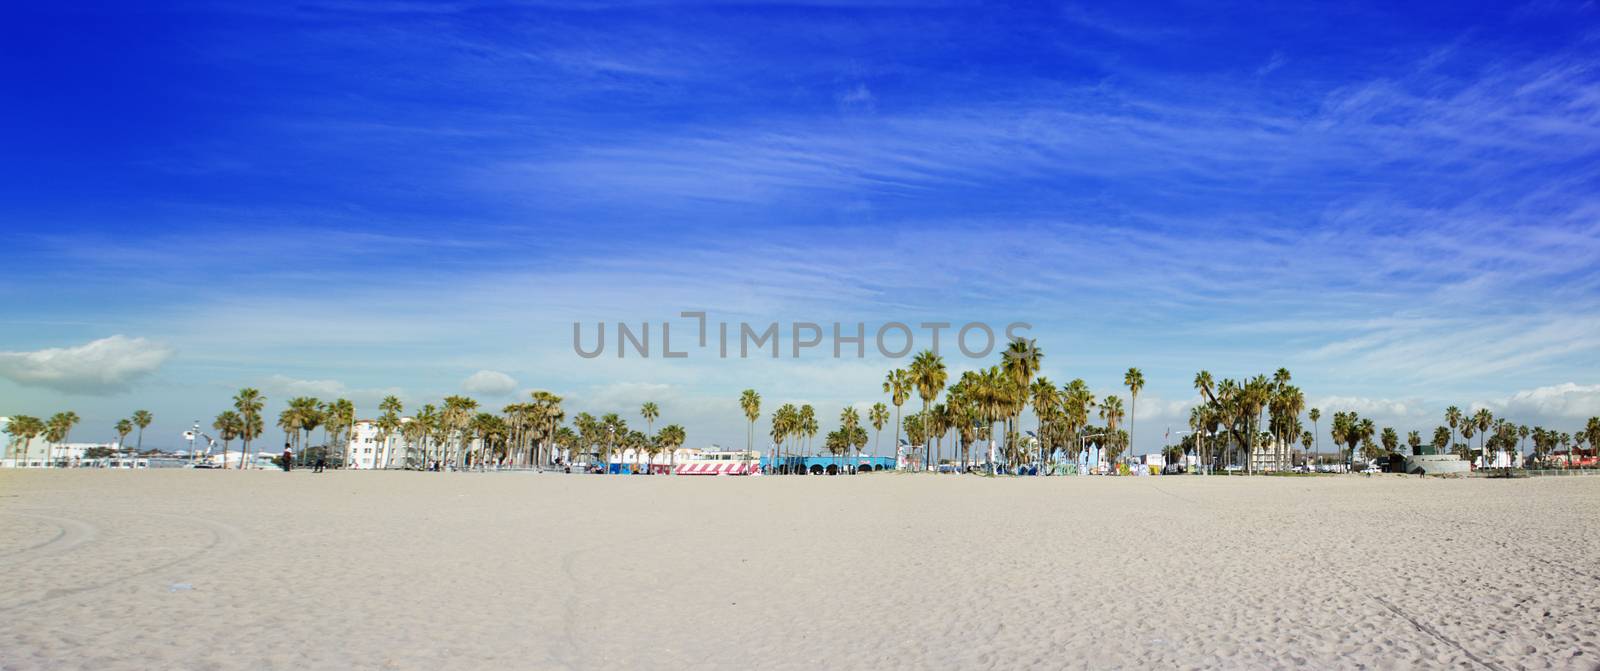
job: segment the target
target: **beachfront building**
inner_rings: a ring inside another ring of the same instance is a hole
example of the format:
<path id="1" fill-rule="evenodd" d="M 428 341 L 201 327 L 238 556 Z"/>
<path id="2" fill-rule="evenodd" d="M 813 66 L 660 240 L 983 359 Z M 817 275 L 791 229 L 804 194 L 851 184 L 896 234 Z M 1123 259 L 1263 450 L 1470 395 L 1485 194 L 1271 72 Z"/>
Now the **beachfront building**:
<path id="1" fill-rule="evenodd" d="M 1577 448 L 1569 450 L 1555 450 L 1546 454 L 1544 460 L 1546 467 L 1561 468 L 1591 468 L 1600 467 L 1600 448 L 1587 450 Z"/>
<path id="2" fill-rule="evenodd" d="M 344 454 L 344 468 L 361 470 L 386 469 L 422 469 L 428 466 L 425 462 L 429 457 L 420 446 L 414 445 L 404 437 L 403 428 L 397 428 L 385 439 L 381 439 L 376 420 L 362 419 L 356 421 L 350 431 Z M 467 442 L 466 452 L 470 454 L 479 449 L 481 441 L 475 438 Z M 414 420 L 405 416 L 401 421 L 402 427 Z M 433 458 L 437 458 L 438 448 L 433 447 Z M 453 445 L 449 451 L 454 455 L 458 452 Z"/>
<path id="3" fill-rule="evenodd" d="M 1160 469 L 1166 466 L 1167 462 L 1165 455 L 1161 453 L 1152 453 L 1137 456 L 1140 463 L 1148 468 Z"/>
<path id="4" fill-rule="evenodd" d="M 13 468 L 74 467 L 84 462 L 86 453 L 93 448 L 116 449 L 116 443 L 71 443 L 51 444 L 40 438 L 36 438 L 25 446 L 7 443 L 6 459 L 0 460 L 0 467 Z"/>
<path id="5" fill-rule="evenodd" d="M 714 445 L 707 449 L 681 447 L 669 452 L 664 450 L 654 455 L 644 450 L 623 449 L 614 451 L 610 456 L 610 471 L 614 472 L 629 471 L 659 473 L 669 473 L 674 465 L 698 460 L 703 454 L 726 452 L 722 448 Z M 751 451 L 750 460 L 759 461 L 760 455 Z"/>
<path id="6" fill-rule="evenodd" d="M 344 464 L 345 468 L 365 470 L 390 468 L 421 467 L 420 454 L 412 454 L 400 430 L 394 430 L 385 440 L 381 435 L 375 420 L 362 419 L 355 422 L 349 434 Z M 411 418 L 401 418 L 402 424 L 410 422 Z"/>
<path id="7" fill-rule="evenodd" d="M 1251 455 L 1250 468 L 1251 472 L 1267 472 L 1286 471 L 1292 469 L 1297 459 L 1297 455 L 1303 458 L 1292 442 L 1284 443 L 1275 437 L 1264 437 L 1258 440 Z"/>
<path id="8" fill-rule="evenodd" d="M 1484 457 L 1481 453 L 1474 457 L 1474 467 L 1479 468 L 1522 468 L 1524 460 L 1523 455 L 1518 451 L 1495 450 L 1488 462 L 1484 464 Z"/>

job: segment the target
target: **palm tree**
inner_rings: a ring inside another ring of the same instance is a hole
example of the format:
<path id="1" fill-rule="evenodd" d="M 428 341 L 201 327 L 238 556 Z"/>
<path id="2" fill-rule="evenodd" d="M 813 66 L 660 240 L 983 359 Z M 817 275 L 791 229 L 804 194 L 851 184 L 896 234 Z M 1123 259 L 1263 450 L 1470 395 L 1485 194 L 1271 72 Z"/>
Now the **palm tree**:
<path id="1" fill-rule="evenodd" d="M 255 439 L 260 436 L 264 428 L 260 413 L 267 399 L 259 390 L 252 388 L 243 388 L 233 398 L 234 406 L 240 417 L 242 429 L 240 433 L 242 444 L 241 469 L 245 468 L 250 454 L 250 443 Z"/>
<path id="2" fill-rule="evenodd" d="M 1582 434 L 1587 438 L 1591 451 L 1595 452 L 1596 456 L 1600 456 L 1600 417 L 1592 417 L 1587 420 Z M 1522 435 L 1526 435 L 1528 430 L 1526 426 L 1522 426 L 1519 430 Z"/>
<path id="3" fill-rule="evenodd" d="M 235 411 L 230 410 L 219 413 L 214 420 L 212 428 L 218 432 L 218 439 L 223 442 L 224 451 L 222 456 L 224 467 L 226 464 L 231 440 L 238 438 L 242 431 L 242 417 Z"/>
<path id="4" fill-rule="evenodd" d="M 1313 434 L 1314 442 L 1318 445 L 1317 449 L 1312 453 L 1315 455 L 1320 451 L 1318 432 L 1318 423 L 1321 417 L 1320 409 L 1315 407 L 1310 409 L 1308 416 L 1313 423 Z"/>
<path id="5" fill-rule="evenodd" d="M 418 463 L 425 471 L 429 466 L 429 452 L 427 446 L 429 437 L 434 433 L 438 419 L 438 414 L 435 407 L 430 404 L 425 404 L 422 409 L 414 413 L 410 420 L 401 424 L 401 434 L 407 442 L 409 455 L 414 448 L 419 455 Z"/>
<path id="6" fill-rule="evenodd" d="M 1203 404 L 1192 407 L 1189 416 L 1188 423 L 1191 433 L 1194 437 L 1194 451 L 1196 472 L 1200 472 L 1200 467 L 1203 462 L 1202 454 L 1204 447 L 1204 428 L 1206 424 L 1207 408 Z"/>
<path id="7" fill-rule="evenodd" d="M 302 448 L 300 455 L 302 463 L 310 460 L 310 449 L 309 445 L 312 433 L 325 421 L 327 409 L 325 405 L 315 398 L 310 398 L 300 410 L 300 427 L 304 434 L 301 444 Z M 322 448 L 325 456 L 326 445 Z"/>
<path id="8" fill-rule="evenodd" d="M 441 414 L 440 429 L 446 440 L 442 461 L 455 464 L 459 468 L 464 469 L 467 449 L 472 437 L 471 426 L 478 405 L 477 401 L 468 397 L 453 395 L 444 398 L 444 408 Z M 448 447 L 454 444 L 455 450 L 453 455 Z"/>
<path id="9" fill-rule="evenodd" d="M 390 451 L 389 440 L 404 427 L 400 417 L 403 410 L 403 403 L 395 395 L 388 395 L 380 402 L 379 407 L 381 414 L 374 423 L 378 436 L 378 443 L 371 466 L 375 470 L 388 468 L 388 455 Z"/>
<path id="10" fill-rule="evenodd" d="M 1013 413 L 1009 421 L 1014 430 L 1027 401 L 1027 392 L 1034 376 L 1039 372 L 1043 354 L 1032 341 L 1019 338 L 1012 340 L 1003 353 L 1001 367 L 1012 384 L 1013 389 L 1023 392 L 1012 399 L 1011 405 Z"/>
<path id="11" fill-rule="evenodd" d="M 299 422 L 298 416 L 295 409 L 291 406 L 286 408 L 280 412 L 277 427 L 284 432 L 286 449 L 290 448 L 294 437 L 298 436 Z"/>
<path id="12" fill-rule="evenodd" d="M 318 399 L 310 397 L 296 397 L 289 400 L 286 412 L 288 425 L 284 427 L 288 433 L 292 433 L 296 448 L 296 459 L 303 463 L 306 458 L 306 444 L 309 439 L 309 433 L 321 422 L 322 406 Z M 280 415 L 280 425 L 284 425 L 284 418 Z M 306 432 L 305 439 L 301 435 L 302 431 Z"/>
<path id="13" fill-rule="evenodd" d="M 1062 388 L 1061 397 L 1064 423 L 1067 430 L 1069 440 L 1082 437 L 1088 425 L 1091 411 L 1096 405 L 1096 400 L 1085 381 L 1077 377 Z M 1082 444 L 1081 439 L 1073 451 L 1073 459 L 1076 460 L 1079 456 Z"/>
<path id="14" fill-rule="evenodd" d="M 794 405 L 785 403 L 772 416 L 771 436 L 773 441 L 773 467 L 780 472 L 787 473 L 790 469 L 785 457 L 785 444 L 789 436 L 794 434 L 797 429 L 799 413 Z"/>
<path id="15" fill-rule="evenodd" d="M 325 443 L 330 444 L 340 441 L 342 437 L 355 426 L 355 411 L 353 403 L 347 399 L 340 398 L 329 403 L 325 408 L 324 417 Z M 347 437 L 344 442 L 346 446 L 341 463 L 345 465 L 349 464 L 349 442 Z"/>
<path id="16" fill-rule="evenodd" d="M 133 431 L 133 422 L 129 419 L 122 419 L 116 422 L 115 427 L 118 437 L 118 451 L 121 452 L 123 447 L 125 438 L 127 434 Z"/>
<path id="17" fill-rule="evenodd" d="M 928 415 L 930 405 L 943 389 L 947 380 L 947 371 L 942 357 L 930 349 L 921 352 L 914 357 L 910 367 L 913 384 L 923 402 L 924 438 L 924 467 L 928 466 L 928 459 L 931 455 L 926 439 L 931 436 Z"/>
<path id="18" fill-rule="evenodd" d="M 1337 447 L 1342 449 L 1353 430 L 1354 413 L 1350 413 L 1341 411 L 1336 411 L 1333 416 L 1332 425 L 1330 431 L 1330 436 Z"/>
<path id="19" fill-rule="evenodd" d="M 860 453 L 867 443 L 867 437 L 865 429 L 855 425 L 851 430 L 848 437 L 850 446 L 854 448 L 858 463 Z M 859 468 L 859 462 L 856 467 Z"/>
<path id="20" fill-rule="evenodd" d="M 896 460 L 898 463 L 901 423 L 901 407 L 909 396 L 912 385 L 909 373 L 903 369 L 894 369 L 889 371 L 883 384 L 883 392 L 890 395 L 890 401 L 895 407 L 894 425 L 895 429 L 893 447 Z"/>
<path id="21" fill-rule="evenodd" d="M 647 423 L 647 433 L 653 433 L 653 421 L 659 417 L 659 409 L 656 403 L 652 402 L 645 402 L 641 408 L 641 416 Z"/>
<path id="22" fill-rule="evenodd" d="M 494 445 L 503 441 L 506 435 L 506 429 L 504 421 L 500 417 L 488 412 L 478 412 L 468 421 L 466 429 L 469 436 L 475 437 L 479 444 L 478 450 L 471 463 L 482 469 L 486 468 L 487 462 L 492 456 Z"/>
<path id="23" fill-rule="evenodd" d="M 1459 424 L 1461 424 L 1463 417 L 1461 410 L 1456 406 L 1452 405 L 1447 408 L 1445 414 L 1446 423 L 1451 431 L 1450 441 L 1453 446 L 1454 443 L 1454 436 Z"/>
<path id="24" fill-rule="evenodd" d="M 572 427 L 559 426 L 550 438 L 551 444 L 551 456 L 555 453 L 556 448 L 564 448 L 570 465 L 571 455 L 575 455 L 579 445 L 580 437 L 578 433 L 574 431 Z"/>
<path id="25" fill-rule="evenodd" d="M 628 430 L 625 422 L 615 413 L 607 413 L 600 416 L 600 436 L 604 442 L 603 444 L 602 463 L 608 474 L 611 452 L 620 445 L 622 441 L 626 439 Z M 620 452 L 618 456 L 620 475 L 621 469 L 622 457 Z"/>
<path id="26" fill-rule="evenodd" d="M 133 425 L 137 428 L 138 432 L 136 439 L 136 453 L 142 453 L 142 432 L 146 428 L 153 422 L 153 416 L 148 410 L 137 410 L 131 415 L 130 419 Z"/>
<path id="27" fill-rule="evenodd" d="M 1193 387 L 1201 396 L 1203 401 L 1209 405 L 1210 409 L 1202 419 L 1208 420 L 1208 423 L 1214 425 L 1220 423 L 1224 409 L 1218 399 L 1218 394 L 1214 392 L 1215 382 L 1212 374 L 1206 370 L 1201 370 L 1196 373 L 1193 382 Z M 1213 447 L 1211 456 L 1215 458 L 1219 452 Z"/>
<path id="28" fill-rule="evenodd" d="M 1039 460 L 1042 466 L 1051 452 L 1051 446 L 1047 440 L 1045 428 L 1046 424 L 1057 419 L 1061 411 L 1061 399 L 1059 391 L 1049 379 L 1042 376 L 1033 381 L 1031 388 L 1032 401 L 1036 417 L 1036 433 L 1039 443 Z"/>
<path id="29" fill-rule="evenodd" d="M 1481 408 L 1472 416 L 1472 420 L 1480 436 L 1480 452 L 1486 466 L 1489 462 L 1489 459 L 1486 450 L 1485 440 L 1489 434 L 1489 430 L 1494 421 L 1492 413 L 1486 408 Z"/>
<path id="30" fill-rule="evenodd" d="M 1376 432 L 1376 427 L 1373 421 L 1369 418 L 1361 418 L 1355 425 L 1355 436 L 1358 437 L 1363 444 L 1369 444 Z M 1353 453 L 1354 444 L 1352 444 L 1351 448 Z"/>
<path id="31" fill-rule="evenodd" d="M 753 450 L 754 425 L 760 416 L 760 410 L 761 398 L 755 389 L 746 389 L 741 394 L 739 403 L 747 422 L 747 450 Z"/>
<path id="32" fill-rule="evenodd" d="M 1129 447 L 1131 453 L 1132 449 L 1131 444 L 1135 428 L 1136 420 L 1137 398 L 1138 394 L 1145 385 L 1145 380 L 1141 370 L 1135 367 L 1131 367 L 1125 372 L 1124 385 L 1130 390 L 1130 398 Z"/>
<path id="33" fill-rule="evenodd" d="M 553 462 L 555 439 L 561 423 L 566 417 L 561 405 L 563 398 L 549 391 L 533 391 L 530 395 L 532 402 L 525 407 L 527 436 L 535 443 L 530 461 L 541 465 Z"/>
<path id="34" fill-rule="evenodd" d="M 1099 417 L 1105 422 L 1105 430 L 1111 434 L 1106 444 L 1113 449 L 1108 457 L 1108 461 L 1114 470 L 1116 461 L 1120 458 L 1126 446 L 1121 443 L 1120 439 L 1122 435 L 1118 428 L 1124 416 L 1121 398 L 1114 395 L 1104 398 L 1100 405 Z"/>
<path id="35" fill-rule="evenodd" d="M 32 440 L 45 431 L 45 423 L 36 417 L 25 415 L 19 415 L 11 418 L 5 427 L 5 431 L 11 435 L 13 462 L 17 468 L 25 467 L 29 456 L 29 447 Z M 16 457 L 17 449 L 20 444 L 22 455 L 20 462 Z"/>
<path id="36" fill-rule="evenodd" d="M 817 422 L 814 408 L 809 404 L 805 404 L 800 407 L 797 427 L 798 435 L 806 439 L 803 455 L 808 456 L 812 453 L 812 442 L 819 429 Z"/>
<path id="37" fill-rule="evenodd" d="M 50 446 L 46 460 L 46 467 L 54 467 L 55 459 L 55 452 L 57 447 L 68 440 L 71 430 L 79 421 L 78 415 L 74 411 L 57 412 L 46 422 L 44 431 L 47 442 Z"/>
<path id="38" fill-rule="evenodd" d="M 658 437 L 657 442 L 661 448 L 667 450 L 669 455 L 669 464 L 675 464 L 675 453 L 686 441 L 686 433 L 683 427 L 677 424 L 669 424 L 663 428 Z M 670 473 L 676 466 L 669 466 Z"/>
<path id="39" fill-rule="evenodd" d="M 841 411 L 840 418 L 841 434 L 847 445 L 855 429 L 859 428 L 860 416 L 857 410 L 852 406 L 847 406 Z M 843 472 L 847 466 L 841 465 L 841 472 Z"/>
<path id="40" fill-rule="evenodd" d="M 877 457 L 878 447 L 878 440 L 881 435 L 881 430 L 888 421 L 889 417 L 887 406 L 881 402 L 876 402 L 869 411 L 868 419 L 874 428 L 874 438 L 873 442 L 874 450 L 873 458 Z"/>

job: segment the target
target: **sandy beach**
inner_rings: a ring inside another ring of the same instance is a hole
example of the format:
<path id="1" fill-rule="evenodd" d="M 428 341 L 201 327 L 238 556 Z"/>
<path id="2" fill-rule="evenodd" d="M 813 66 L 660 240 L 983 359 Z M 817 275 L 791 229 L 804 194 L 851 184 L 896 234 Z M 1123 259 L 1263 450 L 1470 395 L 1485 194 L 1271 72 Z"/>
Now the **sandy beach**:
<path id="1" fill-rule="evenodd" d="M 0 669 L 602 668 L 1386 668 L 1595 669 L 1600 652 L 1600 477 L 1452 481 L 1401 477 L 1018 479 L 892 474 L 852 477 L 683 478 L 502 474 L 244 472 L 175 470 L 139 472 L 0 472 Z"/>

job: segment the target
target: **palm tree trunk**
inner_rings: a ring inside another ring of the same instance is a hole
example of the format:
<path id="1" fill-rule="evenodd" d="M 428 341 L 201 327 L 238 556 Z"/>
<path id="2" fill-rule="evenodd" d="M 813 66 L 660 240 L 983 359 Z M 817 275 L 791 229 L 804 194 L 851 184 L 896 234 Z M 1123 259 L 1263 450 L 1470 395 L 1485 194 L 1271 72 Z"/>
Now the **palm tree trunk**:
<path id="1" fill-rule="evenodd" d="M 901 404 L 895 404 L 895 430 L 892 448 L 894 452 L 896 462 L 896 467 L 899 468 L 899 436 L 901 428 Z"/>

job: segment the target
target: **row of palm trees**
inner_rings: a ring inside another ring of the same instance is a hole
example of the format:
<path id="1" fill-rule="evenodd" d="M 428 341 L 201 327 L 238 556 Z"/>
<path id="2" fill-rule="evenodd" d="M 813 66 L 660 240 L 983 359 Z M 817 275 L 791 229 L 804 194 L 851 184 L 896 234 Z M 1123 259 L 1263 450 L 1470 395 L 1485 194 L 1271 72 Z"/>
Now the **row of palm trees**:
<path id="1" fill-rule="evenodd" d="M 1060 387 L 1038 374 L 1044 353 L 1031 341 L 1015 340 L 1003 351 L 1000 364 L 965 373 L 953 384 L 949 384 L 949 372 L 941 356 L 929 349 L 915 354 L 907 367 L 888 370 L 881 387 L 889 403 L 877 402 L 868 410 L 867 420 L 879 434 L 886 423 L 894 428 L 893 443 L 897 448 L 904 441 L 923 450 L 916 458 L 926 469 L 945 461 L 944 446 L 947 439 L 963 464 L 975 463 L 970 448 L 982 440 L 996 446 L 982 460 L 992 465 L 1002 458 L 1009 463 L 1045 458 L 1060 447 L 1075 453 L 1092 446 L 1105 450 L 1113 460 L 1129 443 L 1130 432 L 1121 428 L 1125 413 L 1121 398 L 1112 395 L 1098 402 L 1081 378 Z M 811 453 L 811 441 L 819 431 L 811 405 L 783 404 L 771 416 L 772 457 L 781 462 L 790 455 Z M 824 439 L 824 448 L 835 455 L 865 448 L 866 436 L 854 405 L 842 409 L 839 428 Z M 755 389 L 742 392 L 739 403 L 748 423 L 747 448 L 754 449 L 754 425 L 760 417 L 761 399 Z M 1134 404 L 1145 383 L 1141 370 L 1131 367 L 1124 378 Z M 1030 440 L 1024 437 L 1019 426 L 1021 414 L 1031 403 L 1038 421 Z M 903 406 L 914 397 L 921 401 L 921 410 L 906 415 Z M 1096 410 L 1104 426 L 1089 424 Z M 879 438 L 874 436 L 873 453 L 876 457 Z"/>
<path id="2" fill-rule="evenodd" d="M 29 451 L 31 442 L 42 435 L 47 442 L 46 466 L 53 466 L 57 460 L 53 457 L 56 446 L 67 442 L 71 432 L 81 420 L 74 411 L 57 412 L 45 421 L 33 416 L 19 415 L 8 420 L 5 430 L 10 436 L 10 449 L 12 458 L 18 463 L 26 463 L 30 457 Z M 148 410 L 137 410 L 128 418 L 118 420 L 113 426 L 118 436 L 117 452 L 123 451 L 125 437 L 130 433 L 137 431 L 136 453 L 142 453 L 142 432 L 153 422 L 153 416 Z"/>
<path id="3" fill-rule="evenodd" d="M 1138 398 L 1146 383 L 1140 368 L 1129 368 L 1122 379 L 1130 400 L 1125 413 L 1121 396 L 1110 395 L 1098 400 L 1081 378 L 1060 386 L 1037 374 L 1044 354 L 1033 341 L 1015 340 L 1008 345 L 998 365 L 965 373 L 950 386 L 943 358 L 929 349 L 915 355 L 908 367 L 889 370 L 881 386 L 894 412 L 894 445 L 900 445 L 903 430 L 910 445 L 921 446 L 923 467 L 944 462 L 944 441 L 951 439 L 962 464 L 976 463 L 969 451 L 972 445 L 985 442 L 999 452 L 982 457 L 985 463 L 1043 461 L 1060 451 L 1073 458 L 1093 445 L 1115 464 L 1131 444 Z M 1269 375 L 1217 381 L 1209 371 L 1199 371 L 1192 382 L 1202 401 L 1190 410 L 1188 436 L 1170 449 L 1173 456 L 1187 454 L 1212 467 L 1241 464 L 1244 470 L 1284 470 L 1321 452 L 1318 431 L 1323 415 L 1320 408 L 1307 408 L 1306 397 L 1285 367 Z M 1466 458 L 1499 450 L 1514 451 L 1531 437 L 1536 456 L 1560 447 L 1600 446 L 1600 418 L 1592 418 L 1577 435 L 1513 425 L 1482 408 L 1468 418 L 1452 405 L 1432 444 L 1438 453 L 1452 450 Z M 1352 464 L 1358 454 L 1367 460 L 1400 450 L 1400 434 L 1352 411 L 1337 411 L 1331 417 L 1330 435 L 1345 464 Z M 811 453 L 811 441 L 818 431 L 812 406 L 785 404 L 772 414 L 772 455 L 780 459 L 798 453 Z M 854 407 L 847 407 L 841 414 L 840 429 L 828 435 L 823 446 L 832 454 L 842 454 L 848 446 L 864 445 L 864 429 L 858 442 Z M 749 388 L 741 394 L 740 405 L 749 426 L 748 445 L 754 448 L 754 426 L 760 415 L 760 395 Z M 880 430 L 889 417 L 887 406 L 879 401 L 868 414 L 874 428 Z M 1030 436 L 1024 436 L 1017 422 L 1030 405 L 1037 421 Z M 921 410 L 902 417 L 903 405 L 914 397 L 921 401 Z M 1417 453 L 1423 444 L 1420 432 L 1411 431 L 1405 441 Z M 1458 430 L 1468 439 L 1465 444 L 1454 441 Z M 1471 449 L 1470 437 L 1479 435 L 1478 449 Z"/>
<path id="4" fill-rule="evenodd" d="M 977 463 L 970 451 L 979 442 L 993 447 L 982 459 L 985 464 L 1042 462 L 1060 450 L 1075 458 L 1078 453 L 1092 446 L 1102 450 L 1114 461 L 1130 444 L 1132 426 L 1122 429 L 1123 419 L 1132 417 L 1115 394 L 1098 401 L 1084 380 L 1075 379 L 1061 386 L 1038 374 L 1045 354 L 1032 340 L 1011 340 L 997 365 L 963 373 L 954 384 L 949 384 L 945 364 L 938 354 L 928 349 L 916 355 L 905 369 L 889 370 L 881 387 L 900 416 L 901 407 L 913 391 L 922 402 L 922 410 L 912 415 L 906 427 L 910 444 L 922 446 L 921 462 L 925 468 L 945 462 L 944 445 L 947 438 L 952 441 L 952 453 L 964 466 Z M 1141 369 L 1131 367 L 1123 377 L 1134 405 L 1145 383 Z M 1020 426 L 1021 415 L 1031 404 L 1037 421 L 1029 437 Z M 1090 423 L 1096 416 L 1103 422 L 1099 427 Z"/>
<path id="5" fill-rule="evenodd" d="M 495 413 L 480 409 L 478 401 L 466 396 L 450 395 L 437 404 L 425 404 L 406 417 L 404 403 L 396 396 L 387 396 L 378 404 L 379 415 L 370 422 L 375 453 L 367 463 L 370 468 L 424 468 L 436 470 L 499 467 L 523 467 L 598 454 L 607 464 L 613 451 L 631 452 L 642 468 L 644 455 L 654 456 L 681 447 L 687 439 L 685 428 L 675 423 L 653 430 L 661 411 L 655 402 L 646 402 L 639 411 L 647 432 L 628 429 L 627 423 L 613 412 L 597 418 L 585 412 L 575 416 L 572 427 L 562 426 L 566 418 L 561 397 L 546 391 L 534 391 L 526 402 L 512 403 Z M 286 445 L 296 449 L 297 457 L 325 456 L 329 445 L 344 445 L 344 464 L 354 464 L 358 423 L 353 402 L 342 398 L 326 403 L 311 397 L 292 397 L 278 416 L 277 427 L 284 432 Z M 233 408 L 218 414 L 213 424 L 223 445 L 223 462 L 227 465 L 232 440 L 243 440 L 242 464 L 250 461 L 251 442 L 258 440 L 265 425 L 261 413 L 267 399 L 259 390 L 247 387 L 234 396 Z M 320 427 L 323 431 L 322 445 L 311 446 L 312 435 Z"/>
<path id="6" fill-rule="evenodd" d="M 1229 379 L 1215 384 L 1209 371 L 1200 371 L 1193 382 L 1205 401 L 1191 410 L 1189 424 L 1192 434 L 1181 443 L 1181 452 L 1192 448 L 1204 463 L 1224 462 L 1237 465 L 1237 450 L 1258 456 L 1246 460 L 1245 469 L 1254 469 L 1264 461 L 1281 470 L 1293 460 L 1292 447 L 1298 442 L 1308 457 L 1321 453 L 1318 426 L 1323 415 L 1319 408 L 1310 408 L 1304 416 L 1312 422 L 1312 430 L 1306 430 L 1300 418 L 1306 402 L 1303 393 L 1290 383 L 1290 372 L 1280 368 L 1271 378 L 1260 376 L 1240 383 Z M 1566 461 L 1571 463 L 1571 448 L 1581 449 L 1586 441 L 1592 450 L 1600 441 L 1600 418 L 1591 418 L 1576 435 L 1515 424 L 1483 407 L 1468 415 L 1453 405 L 1445 410 L 1445 423 L 1435 429 L 1430 441 L 1425 441 L 1421 431 L 1409 431 L 1403 443 L 1415 454 L 1422 454 L 1426 445 L 1433 454 L 1455 454 L 1464 459 L 1483 458 L 1485 464 L 1493 462 L 1495 452 L 1528 453 L 1541 460 L 1558 447 L 1567 449 Z M 1368 460 L 1400 452 L 1401 437 L 1393 427 L 1381 427 L 1354 411 L 1336 411 L 1331 418 L 1330 435 L 1343 463 L 1350 466 L 1358 455 Z M 1257 441 L 1268 441 L 1273 449 L 1263 458 L 1256 450 Z M 1259 429 L 1263 411 L 1268 422 L 1266 432 Z M 1224 450 L 1207 449 L 1222 441 Z M 1475 449 L 1470 441 L 1475 434 L 1480 439 Z"/>
<path id="7" fill-rule="evenodd" d="M 1566 465 L 1573 465 L 1573 450 L 1583 450 L 1586 443 L 1591 454 L 1600 446 L 1600 417 L 1590 417 L 1582 428 L 1573 433 L 1562 432 L 1541 427 L 1515 424 L 1504 418 L 1497 418 L 1485 407 L 1466 415 L 1456 406 L 1450 406 L 1444 412 L 1444 424 L 1436 428 L 1431 445 L 1437 453 L 1451 452 L 1468 459 L 1474 453 L 1489 459 L 1492 452 L 1499 451 L 1531 454 L 1536 460 L 1547 461 L 1558 448 L 1566 452 L 1563 459 Z M 1422 444 L 1419 432 L 1411 432 L 1410 443 L 1415 449 Z M 1471 439 L 1475 436 L 1479 438 L 1478 449 L 1472 450 Z M 1455 442 L 1458 433 L 1464 442 Z"/>
<path id="8" fill-rule="evenodd" d="M 81 421 L 75 412 L 69 410 L 56 413 L 46 420 L 42 420 L 37 417 L 25 415 L 18 415 L 11 418 L 4 429 L 11 437 L 10 441 L 13 457 L 19 463 L 26 463 L 32 457 L 29 453 L 31 442 L 42 435 L 47 443 L 46 466 L 53 466 L 55 461 L 53 454 L 56 446 L 68 441 L 72 429 Z"/>
<path id="9" fill-rule="evenodd" d="M 1238 464 L 1242 450 L 1245 471 L 1253 471 L 1260 467 L 1283 470 L 1293 461 L 1292 442 L 1313 434 L 1305 431 L 1300 417 L 1307 407 L 1304 393 L 1291 383 L 1292 375 L 1286 368 L 1280 368 L 1269 377 L 1265 374 L 1242 380 L 1227 378 L 1217 382 L 1209 371 L 1201 370 L 1194 376 L 1193 385 L 1202 400 L 1190 412 L 1189 425 L 1195 452 L 1200 463 L 1212 466 Z M 1271 450 L 1263 456 L 1258 450 L 1257 445 L 1264 437 Z M 1321 411 L 1313 407 L 1308 416 L 1314 424 L 1320 420 Z M 1261 427 L 1265 413 L 1266 428 Z"/>

